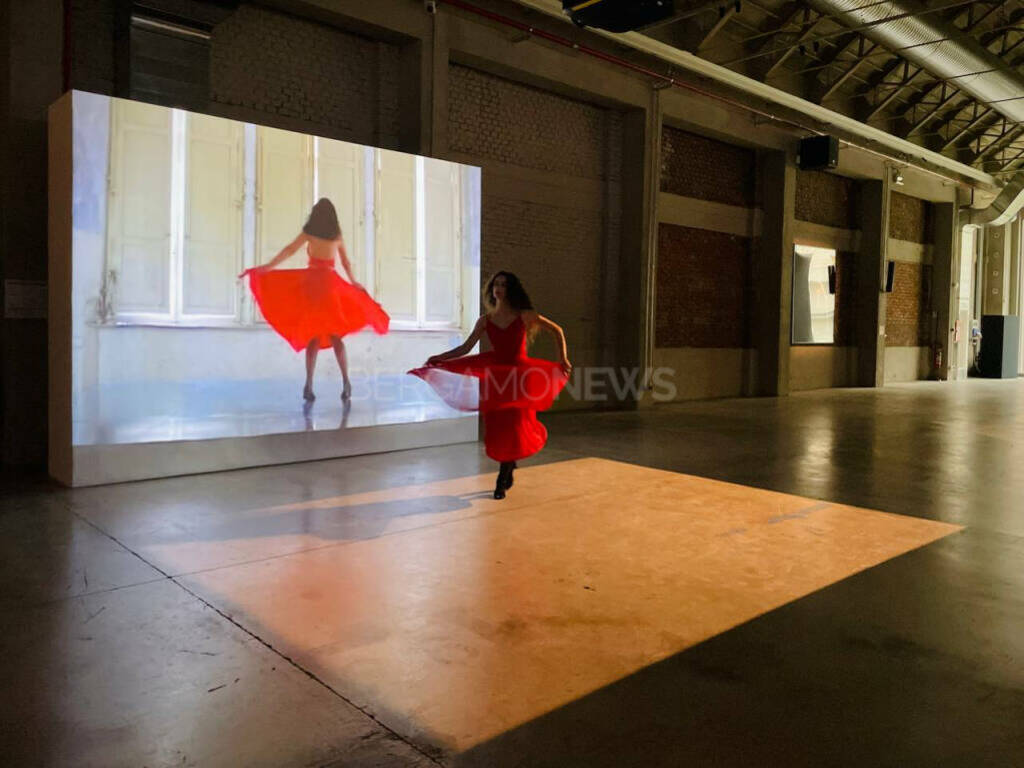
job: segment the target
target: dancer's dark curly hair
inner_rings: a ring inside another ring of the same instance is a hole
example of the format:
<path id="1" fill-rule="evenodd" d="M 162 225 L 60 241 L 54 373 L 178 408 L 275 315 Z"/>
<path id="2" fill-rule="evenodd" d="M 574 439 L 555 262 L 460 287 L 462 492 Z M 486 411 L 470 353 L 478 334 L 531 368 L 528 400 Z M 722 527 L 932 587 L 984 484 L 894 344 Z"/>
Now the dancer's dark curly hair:
<path id="1" fill-rule="evenodd" d="M 315 203 L 303 228 L 303 233 L 319 238 L 329 240 L 336 240 L 341 236 L 341 232 L 336 211 L 334 206 L 328 198 L 322 198 Z"/>
<path id="2" fill-rule="evenodd" d="M 494 281 L 500 276 L 504 276 L 506 280 L 506 300 L 511 308 L 518 312 L 535 309 L 519 278 L 513 273 L 506 271 L 498 271 L 489 279 L 483 292 L 483 300 L 486 307 L 492 310 L 496 305 L 493 294 Z"/>

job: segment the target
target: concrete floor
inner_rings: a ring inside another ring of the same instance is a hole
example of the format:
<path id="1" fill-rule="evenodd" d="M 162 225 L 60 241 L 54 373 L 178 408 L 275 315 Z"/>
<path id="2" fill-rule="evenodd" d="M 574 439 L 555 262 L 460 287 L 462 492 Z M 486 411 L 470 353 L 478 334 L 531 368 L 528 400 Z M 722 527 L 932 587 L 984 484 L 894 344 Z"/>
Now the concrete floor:
<path id="1" fill-rule="evenodd" d="M 0 668 L 4 682 L 0 752 L 10 765 L 311 765 L 619 766 L 634 765 L 1024 765 L 1024 474 L 1024 381 L 970 381 L 667 406 L 641 413 L 551 414 L 549 448 L 521 471 L 505 503 L 486 499 L 492 467 L 477 444 L 72 491 L 23 486 L 4 492 L 0 517 Z"/>

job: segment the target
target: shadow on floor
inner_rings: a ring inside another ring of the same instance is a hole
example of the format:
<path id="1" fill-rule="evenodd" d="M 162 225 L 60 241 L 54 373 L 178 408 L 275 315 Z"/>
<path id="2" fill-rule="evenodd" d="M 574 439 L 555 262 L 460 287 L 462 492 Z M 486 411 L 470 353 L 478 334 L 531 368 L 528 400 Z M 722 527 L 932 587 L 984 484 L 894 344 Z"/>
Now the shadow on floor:
<path id="1" fill-rule="evenodd" d="M 354 541 L 376 538 L 386 532 L 391 521 L 405 517 L 441 515 L 470 509 L 474 500 L 492 498 L 492 491 L 480 491 L 469 494 L 418 496 L 371 503 L 288 510 L 261 517 L 246 516 L 233 518 L 187 530 L 166 530 L 156 535 L 149 544 L 155 545 L 210 541 L 222 541 L 303 534 L 313 535 L 323 540 Z"/>
<path id="2" fill-rule="evenodd" d="M 1013 662 L 1024 654 L 1024 604 L 1017 600 L 1012 611 L 998 603 L 1024 587 L 1024 558 L 1018 542 L 998 534 L 966 532 L 888 562 L 751 621 L 453 757 L 457 768 L 556 767 L 619 768 L 623 766 L 858 766 L 1019 765 L 1024 735 L 1024 672 Z M 1002 582 L 967 562 L 984 556 L 998 563 Z"/>

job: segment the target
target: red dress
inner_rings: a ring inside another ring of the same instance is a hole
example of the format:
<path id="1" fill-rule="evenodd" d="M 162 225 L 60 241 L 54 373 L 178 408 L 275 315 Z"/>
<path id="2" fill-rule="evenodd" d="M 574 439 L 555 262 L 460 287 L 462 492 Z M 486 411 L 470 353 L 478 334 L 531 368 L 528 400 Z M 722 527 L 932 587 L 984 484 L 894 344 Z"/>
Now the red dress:
<path id="1" fill-rule="evenodd" d="M 311 340 L 317 339 L 320 349 L 331 347 L 331 336 L 342 337 L 369 325 L 379 334 L 387 333 L 389 324 L 389 316 L 365 291 L 342 279 L 333 267 L 333 260 L 310 257 L 307 269 L 247 270 L 252 293 L 266 321 L 297 351 L 305 349 Z"/>
<path id="2" fill-rule="evenodd" d="M 548 360 L 526 357 L 526 328 L 520 316 L 503 329 L 487 317 L 486 330 L 492 346 L 491 351 L 449 360 L 409 371 L 429 383 L 442 399 L 452 407 L 461 410 L 479 410 L 484 416 L 486 454 L 498 462 L 516 461 L 534 454 L 545 445 L 547 437 L 546 428 L 537 420 L 536 411 L 548 409 L 568 380 L 559 365 Z"/>

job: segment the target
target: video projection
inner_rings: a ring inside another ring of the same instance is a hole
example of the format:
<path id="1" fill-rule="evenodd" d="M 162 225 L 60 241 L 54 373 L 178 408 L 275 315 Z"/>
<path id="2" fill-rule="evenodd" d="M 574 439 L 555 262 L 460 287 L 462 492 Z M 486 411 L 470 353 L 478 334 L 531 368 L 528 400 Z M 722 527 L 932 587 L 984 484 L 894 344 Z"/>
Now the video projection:
<path id="1" fill-rule="evenodd" d="M 75 91 L 73 103 L 71 346 L 72 445 L 81 446 L 241 437 L 427 421 L 467 416 L 446 407 L 423 382 L 404 372 L 463 340 L 479 315 L 480 172 L 479 168 L 147 104 Z M 346 365 L 352 388 L 344 386 L 342 363 Z"/>

